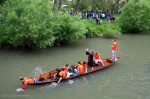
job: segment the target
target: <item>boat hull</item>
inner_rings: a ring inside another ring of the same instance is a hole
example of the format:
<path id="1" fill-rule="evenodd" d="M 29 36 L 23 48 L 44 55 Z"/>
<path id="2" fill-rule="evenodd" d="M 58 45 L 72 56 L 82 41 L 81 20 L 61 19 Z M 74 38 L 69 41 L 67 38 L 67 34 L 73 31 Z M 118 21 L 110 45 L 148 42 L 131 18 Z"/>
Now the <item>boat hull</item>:
<path id="1" fill-rule="evenodd" d="M 97 66 L 93 65 L 93 68 L 89 67 L 88 66 L 87 73 L 77 75 L 69 77 L 70 78 L 62 79 L 62 81 L 64 81 L 70 79 L 77 78 L 77 77 L 89 74 L 93 72 L 99 71 L 103 69 L 111 66 L 119 60 L 119 57 L 117 57 L 115 62 L 112 61 L 112 58 L 102 59 L 103 63 L 104 61 L 104 66 L 101 66 L 103 65 Z M 45 80 L 40 81 L 37 83 L 31 83 L 27 85 L 35 85 L 44 84 L 48 83 L 57 82 L 57 80 L 55 80 L 54 76 L 57 72 L 58 71 L 54 70 L 52 71 L 51 71 L 41 74 L 37 76 L 31 77 L 28 79 L 33 79 L 33 78 L 37 79 L 46 78 Z M 70 66 L 74 68 L 75 65 L 72 65 L 74 66 Z"/>

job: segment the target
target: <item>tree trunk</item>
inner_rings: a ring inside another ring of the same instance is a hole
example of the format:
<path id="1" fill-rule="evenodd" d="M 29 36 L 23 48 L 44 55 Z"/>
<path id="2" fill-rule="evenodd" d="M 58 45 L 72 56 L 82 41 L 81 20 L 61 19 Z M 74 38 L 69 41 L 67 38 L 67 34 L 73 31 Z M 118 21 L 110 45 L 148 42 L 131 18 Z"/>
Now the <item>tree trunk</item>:
<path id="1" fill-rule="evenodd" d="M 92 9 L 95 13 L 96 11 L 96 0 L 92 0 Z"/>
<path id="2" fill-rule="evenodd" d="M 57 5 L 58 1 L 59 0 L 54 0 L 54 4 Z"/>
<path id="3" fill-rule="evenodd" d="M 76 2 L 75 11 L 78 12 L 79 8 L 79 6 L 80 0 L 76 0 Z"/>
<path id="4" fill-rule="evenodd" d="M 119 1 L 121 0 L 117 0 L 116 3 L 116 12 L 118 15 L 119 9 Z"/>
<path id="5" fill-rule="evenodd" d="M 61 9 L 62 4 L 62 0 L 59 0 L 59 4 L 58 2 L 59 6 L 58 4 L 58 9 Z"/>
<path id="6" fill-rule="evenodd" d="M 53 11 L 55 14 L 57 10 L 57 6 L 58 0 L 54 0 Z"/>

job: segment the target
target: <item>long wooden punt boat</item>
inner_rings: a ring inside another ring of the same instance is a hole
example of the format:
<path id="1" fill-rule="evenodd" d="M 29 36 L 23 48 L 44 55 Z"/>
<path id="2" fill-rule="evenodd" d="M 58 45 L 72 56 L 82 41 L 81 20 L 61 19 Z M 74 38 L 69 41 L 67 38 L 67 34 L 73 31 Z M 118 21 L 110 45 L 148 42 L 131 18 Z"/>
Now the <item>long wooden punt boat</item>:
<path id="1" fill-rule="evenodd" d="M 34 85 L 43 84 L 55 82 L 57 81 L 55 80 L 54 76 L 57 72 L 58 71 L 54 70 L 52 71 L 51 71 L 41 74 L 37 76 L 31 77 L 28 79 L 39 79 L 39 82 L 28 84 L 30 85 Z M 73 76 L 72 76 L 68 78 L 64 79 L 61 80 L 65 80 L 74 78 L 84 75 L 97 71 L 101 70 L 108 67 L 113 65 L 114 63 L 112 60 L 112 58 L 108 58 L 106 59 L 102 59 L 103 63 L 104 61 L 104 66 L 100 65 L 101 66 L 95 66 L 94 64 L 93 69 L 89 67 L 88 66 L 87 73 L 80 75 L 81 74 Z M 116 63 L 119 59 L 119 58 L 118 56 L 116 59 Z M 75 65 L 72 65 L 74 66 L 70 66 L 73 68 L 75 68 Z M 47 79 L 42 79 L 45 78 Z"/>

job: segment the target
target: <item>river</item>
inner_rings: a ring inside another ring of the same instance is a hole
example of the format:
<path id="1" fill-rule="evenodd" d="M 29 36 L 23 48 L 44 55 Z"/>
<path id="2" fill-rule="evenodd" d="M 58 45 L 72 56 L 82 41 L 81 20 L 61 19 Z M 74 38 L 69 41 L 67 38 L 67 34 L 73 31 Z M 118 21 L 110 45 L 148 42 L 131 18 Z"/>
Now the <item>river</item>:
<path id="1" fill-rule="evenodd" d="M 98 38 L 93 38 L 81 40 L 77 42 L 69 44 L 59 47 L 53 47 L 45 49 L 35 50 L 29 51 L 25 51 L 14 49 L 0 49 L 0 78 L 1 76 L 0 85 L 0 99 L 17 99 L 21 98 L 28 99 L 84 99 L 150 99 L 150 35 L 146 34 L 140 34 L 136 35 L 126 34 L 117 39 L 118 47 L 119 52 L 117 54 L 120 58 L 120 60 L 112 66 L 103 70 L 87 75 L 67 81 L 63 82 L 56 86 L 50 84 L 35 86 L 28 86 L 24 92 L 16 92 L 16 88 L 23 87 L 19 80 L 19 76 L 25 76 L 29 77 L 34 75 L 36 73 L 40 72 L 44 72 L 55 69 L 57 67 L 61 67 L 67 63 L 70 65 L 74 64 L 78 61 L 87 60 L 87 56 L 85 54 L 85 49 L 88 48 L 101 53 L 101 58 L 106 58 L 111 57 L 111 49 L 108 47 L 112 44 L 112 39 Z"/>

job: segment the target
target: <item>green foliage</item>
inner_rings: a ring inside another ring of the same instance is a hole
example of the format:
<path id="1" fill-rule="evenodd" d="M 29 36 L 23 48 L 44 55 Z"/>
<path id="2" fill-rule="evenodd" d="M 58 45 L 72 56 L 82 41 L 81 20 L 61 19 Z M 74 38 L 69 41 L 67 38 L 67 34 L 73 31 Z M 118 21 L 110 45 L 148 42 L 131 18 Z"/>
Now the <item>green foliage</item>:
<path id="1" fill-rule="evenodd" d="M 86 27 L 88 31 L 86 33 L 86 37 L 90 38 L 91 37 L 103 37 L 110 38 L 117 37 L 121 35 L 121 31 L 120 33 L 121 30 L 118 24 L 119 23 L 114 22 L 116 23 L 111 23 L 109 26 L 106 20 L 103 20 L 103 21 L 102 25 L 96 25 L 96 24 L 95 20 L 89 21 L 91 20 L 84 20 L 84 22 L 86 25 Z"/>
<path id="2" fill-rule="evenodd" d="M 91 1 L 89 0 L 80 0 L 79 5 L 79 11 L 82 11 L 83 9 L 89 11 L 93 10 L 92 9 L 91 5 Z M 75 9 L 76 5 L 76 2 L 71 2 L 69 5 L 70 8 Z"/>
<path id="3" fill-rule="evenodd" d="M 150 1 L 148 0 L 130 0 L 123 8 L 121 12 L 120 21 L 120 25 L 122 29 L 122 32 L 138 32 L 148 30 L 150 30 L 150 10 L 149 12 L 150 7 L 149 4 L 150 6 Z"/>
<path id="4" fill-rule="evenodd" d="M 80 2 L 79 7 L 79 9 L 80 11 L 84 9 L 87 10 L 91 11 L 90 10 L 92 9 L 89 9 L 88 2 L 84 0 L 81 1 L 83 2 Z"/>
<path id="5" fill-rule="evenodd" d="M 106 32 L 103 32 L 103 37 L 109 38 L 118 37 L 121 35 L 120 31 L 116 29 L 118 28 L 116 26 L 114 27 L 110 26 L 112 27 L 107 27 Z"/>
<path id="6" fill-rule="evenodd" d="M 22 47 L 26 46 L 32 48 L 44 48 L 48 46 L 52 46 L 57 43 L 63 42 L 64 41 L 71 42 L 77 40 L 81 38 L 85 38 L 85 34 L 86 30 L 85 25 L 80 22 L 78 17 L 72 17 L 68 15 L 52 14 L 51 11 L 51 7 L 49 3 L 48 4 L 49 0 L 14 0 L 10 1 L 5 2 L 3 6 L 2 7 L 0 17 L 1 22 L 0 23 L 0 46 L 3 47 Z"/>
<path id="7" fill-rule="evenodd" d="M 88 37 L 115 37 L 121 33 L 115 31 L 119 31 L 119 28 L 117 24 L 113 24 L 109 25 L 105 20 L 102 25 L 96 25 L 95 20 L 80 20 L 78 16 L 71 17 L 69 14 L 66 14 L 52 13 L 52 8 L 50 4 L 49 5 L 49 0 L 8 0 L 1 6 L 0 13 L 0 47 L 21 47 L 40 48 L 44 48 L 48 46 L 52 46 L 55 44 L 59 44 L 62 42 L 72 42 L 77 40 L 80 39 Z"/>
<path id="8" fill-rule="evenodd" d="M 71 17 L 69 14 L 65 14 L 63 15 L 59 15 L 55 16 L 56 20 L 55 18 L 55 23 L 56 23 L 54 27 L 54 34 L 56 38 L 56 43 L 63 42 L 65 41 L 70 42 L 83 38 L 85 38 L 86 28 L 84 24 L 82 24 L 80 19 L 78 18 L 80 17 L 73 16 L 75 17 Z"/>
<path id="9" fill-rule="evenodd" d="M 6 46 L 9 47 L 14 47 L 25 46 L 38 48 L 42 48 L 47 46 L 48 45 L 52 45 L 55 39 L 51 28 L 51 20 L 50 7 L 48 3 L 48 0 L 15 0 L 11 1 L 9 0 L 3 4 L 2 9 L 2 13 L 3 19 L 1 24 L 0 25 L 0 45 L 4 47 Z"/>
<path id="10" fill-rule="evenodd" d="M 7 0 L 0 0 L 0 5 L 1 5 Z"/>

